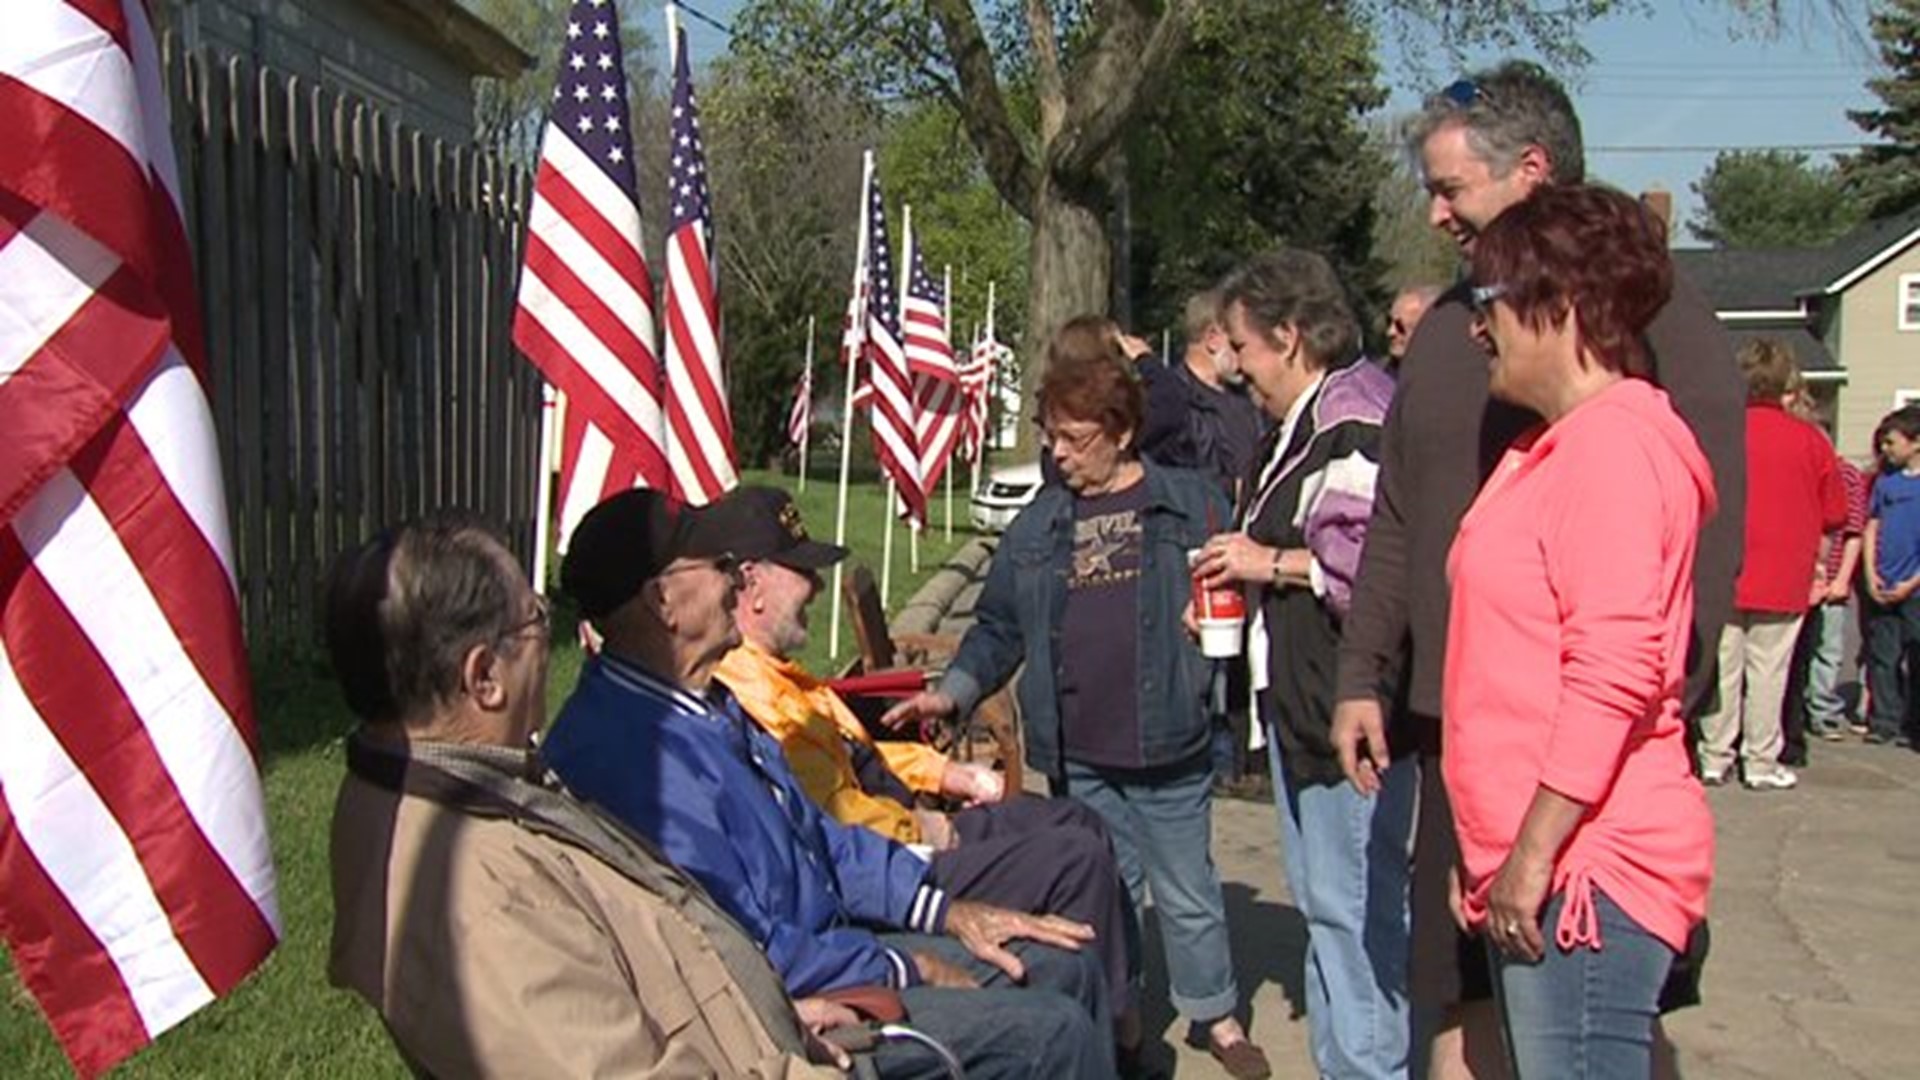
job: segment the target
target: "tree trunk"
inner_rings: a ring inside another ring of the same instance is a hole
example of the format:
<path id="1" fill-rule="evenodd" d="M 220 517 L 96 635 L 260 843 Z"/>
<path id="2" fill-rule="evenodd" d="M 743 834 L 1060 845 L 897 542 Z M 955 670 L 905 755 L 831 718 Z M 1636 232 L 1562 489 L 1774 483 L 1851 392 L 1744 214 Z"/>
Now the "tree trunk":
<path id="1" fill-rule="evenodd" d="M 1043 179 L 1033 207 L 1030 255 L 1031 264 L 1026 333 L 1022 342 L 1021 358 L 1023 409 L 1031 416 L 1048 343 L 1057 329 L 1074 316 L 1107 313 L 1111 286 L 1112 252 L 1102 208 L 1085 204 L 1050 177 Z M 1015 456 L 1029 458 L 1033 443 L 1029 425 L 1021 424 Z"/>

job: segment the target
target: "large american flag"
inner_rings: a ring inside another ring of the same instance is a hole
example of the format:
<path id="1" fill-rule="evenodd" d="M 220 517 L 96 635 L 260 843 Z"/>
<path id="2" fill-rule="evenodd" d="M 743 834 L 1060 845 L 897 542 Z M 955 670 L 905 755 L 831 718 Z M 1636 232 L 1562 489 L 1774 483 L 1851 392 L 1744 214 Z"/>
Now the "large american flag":
<path id="1" fill-rule="evenodd" d="M 903 342 L 880 179 L 875 168 L 868 179 L 866 241 L 863 250 L 867 304 L 862 336 L 870 389 L 871 424 L 877 457 L 894 484 L 901 514 L 913 522 L 925 522 L 926 494 L 920 479 L 912 384 Z"/>
<path id="2" fill-rule="evenodd" d="M 909 270 L 902 300 L 904 345 L 913 384 L 918 471 L 923 492 L 931 494 L 947 467 L 961 432 L 965 401 L 947 327 L 945 287 L 929 278 L 914 234 L 909 227 L 902 243 Z"/>
<path id="3" fill-rule="evenodd" d="M 660 367 L 656 352 L 652 286 L 641 245 L 641 223 L 619 23 L 614 5 L 602 0 L 578 0 L 570 8 L 534 187 L 513 336 L 516 345 L 568 399 L 562 444 L 559 526 L 562 547 L 582 515 L 606 496 L 633 486 L 667 489 L 669 485 Z"/>
<path id="4" fill-rule="evenodd" d="M 0 815 L 0 925 L 19 971 L 78 1073 L 96 1075 L 238 984 L 268 955 L 280 932 L 221 473 L 208 401 L 201 328 L 153 28 L 139 0 L 14 0 L 0 51 L 0 367 Z"/>
<path id="5" fill-rule="evenodd" d="M 711 210 L 696 98 L 692 89 L 684 29 L 676 28 L 671 102 L 669 191 L 670 217 L 666 248 L 667 271 L 664 309 L 667 333 L 665 347 L 668 388 L 669 456 L 675 493 L 691 504 L 704 505 L 738 484 L 733 436 L 721 357 L 720 326 L 712 251 Z"/>

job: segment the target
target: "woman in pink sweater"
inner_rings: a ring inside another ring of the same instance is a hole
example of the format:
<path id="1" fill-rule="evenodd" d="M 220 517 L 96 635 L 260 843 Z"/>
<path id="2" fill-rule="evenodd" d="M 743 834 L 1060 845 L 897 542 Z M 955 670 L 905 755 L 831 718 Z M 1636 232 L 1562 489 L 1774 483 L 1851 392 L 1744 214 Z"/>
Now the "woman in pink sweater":
<path id="1" fill-rule="evenodd" d="M 1473 250 L 1477 334 L 1491 353 L 1490 392 L 1545 419 L 1508 451 L 1464 518 L 1448 562 L 1452 596 L 1444 688 L 1443 770 L 1460 842 L 1459 917 L 1492 945 L 1497 989 L 1518 1077 L 1647 1077 L 1658 991 L 1690 928 L 1704 916 L 1713 863 L 1714 826 L 1702 790 L 1690 771 L 1680 711 L 1698 529 L 1716 504 L 1709 465 L 1664 392 L 1649 382 L 1642 332 L 1672 290 L 1664 232 L 1633 199 L 1609 189 L 1547 187 L 1495 219 Z"/>

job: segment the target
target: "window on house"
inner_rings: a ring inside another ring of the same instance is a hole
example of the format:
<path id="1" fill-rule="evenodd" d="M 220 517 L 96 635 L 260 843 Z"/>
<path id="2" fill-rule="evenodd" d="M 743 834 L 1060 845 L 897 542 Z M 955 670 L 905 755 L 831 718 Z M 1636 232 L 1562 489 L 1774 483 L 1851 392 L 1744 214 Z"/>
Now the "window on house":
<path id="1" fill-rule="evenodd" d="M 1903 274 L 1898 281 L 1898 328 L 1902 331 L 1920 331 L 1920 274 Z"/>

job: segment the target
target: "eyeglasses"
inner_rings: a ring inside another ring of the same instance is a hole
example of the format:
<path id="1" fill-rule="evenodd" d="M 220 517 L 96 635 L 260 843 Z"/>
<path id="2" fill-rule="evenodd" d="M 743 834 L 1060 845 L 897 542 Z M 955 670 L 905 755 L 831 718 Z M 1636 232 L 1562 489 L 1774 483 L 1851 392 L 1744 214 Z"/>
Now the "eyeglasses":
<path id="1" fill-rule="evenodd" d="M 501 641 L 510 641 L 526 636 L 531 632 L 538 632 L 534 635 L 543 639 L 551 637 L 552 627 L 552 610 L 550 601 L 545 597 L 535 593 L 533 613 L 507 629 L 501 636 Z"/>
<path id="2" fill-rule="evenodd" d="M 1495 283 L 1475 286 L 1470 290 L 1469 298 L 1472 309 L 1476 314 L 1484 317 L 1489 313 L 1492 303 L 1507 294 L 1508 286 L 1502 283 Z"/>
<path id="3" fill-rule="evenodd" d="M 1442 89 L 1439 95 L 1457 108 L 1468 109 L 1482 102 L 1495 105 L 1493 97 L 1481 86 L 1469 78 L 1461 78 Z"/>
<path id="4" fill-rule="evenodd" d="M 1103 432 L 1103 429 L 1097 426 L 1079 435 L 1069 434 L 1052 429 L 1044 421 L 1035 420 L 1034 427 L 1036 440 L 1042 449 L 1051 448 L 1055 446 L 1063 446 L 1070 452 L 1075 454 L 1084 453 Z"/>
<path id="5" fill-rule="evenodd" d="M 691 560 L 670 566 L 659 573 L 657 577 L 662 579 L 680 573 L 698 569 L 711 569 L 729 578 L 737 585 L 741 583 L 744 577 L 738 557 L 728 552 L 709 558 Z"/>

